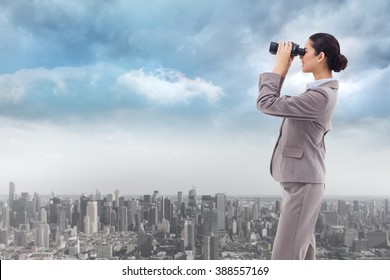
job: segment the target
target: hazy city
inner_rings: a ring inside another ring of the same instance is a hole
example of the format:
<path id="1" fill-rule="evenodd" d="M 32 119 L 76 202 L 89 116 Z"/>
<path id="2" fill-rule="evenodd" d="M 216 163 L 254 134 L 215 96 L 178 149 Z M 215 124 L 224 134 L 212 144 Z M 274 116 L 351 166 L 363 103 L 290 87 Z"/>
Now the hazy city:
<path id="1" fill-rule="evenodd" d="M 41 195 L 36 192 L 32 194 L 17 190 L 17 185 L 13 182 L 9 182 L 9 195 L 1 195 L 0 238 L 0 260 L 26 260 L 101 259 L 124 260 L 128 259 L 159 260 L 231 260 L 270 259 L 274 237 L 277 227 L 280 208 L 280 197 L 262 196 L 231 197 L 228 193 L 198 194 L 195 186 L 191 186 L 186 190 L 178 191 L 176 195 L 167 195 L 156 189 L 154 193 L 135 196 L 123 194 L 119 189 L 105 195 L 98 190 L 93 194 L 56 195 Z M 389 239 L 390 225 L 388 197 L 325 197 L 315 228 L 317 241 L 317 259 L 324 260 L 338 259 L 343 260 L 390 259 Z"/>

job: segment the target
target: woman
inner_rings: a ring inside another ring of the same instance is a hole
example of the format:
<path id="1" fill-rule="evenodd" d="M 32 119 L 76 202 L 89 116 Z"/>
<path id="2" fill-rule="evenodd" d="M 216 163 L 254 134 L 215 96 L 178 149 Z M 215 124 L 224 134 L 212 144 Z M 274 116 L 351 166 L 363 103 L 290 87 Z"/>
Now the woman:
<path id="1" fill-rule="evenodd" d="M 332 71 L 339 72 L 345 69 L 348 61 L 340 52 L 339 42 L 332 35 L 324 33 L 318 33 L 311 36 L 305 44 L 305 55 L 300 55 L 303 73 L 313 73 L 314 81 L 306 85 L 306 91 L 296 96 L 280 96 L 282 85 L 294 57 L 291 58 L 292 42 L 280 42 L 277 50 L 275 63 L 272 73 L 261 73 L 259 81 L 259 95 L 257 101 L 257 106 L 260 111 L 267 114 L 284 118 L 281 127 L 279 136 L 273 154 L 271 162 L 271 175 L 282 185 L 282 200 L 280 217 L 272 251 L 272 259 L 312 259 L 316 258 L 314 227 L 321 207 L 325 183 L 325 167 L 324 163 L 325 151 L 324 136 L 331 128 L 331 119 L 336 105 L 338 86 L 338 81 L 333 78 Z"/>

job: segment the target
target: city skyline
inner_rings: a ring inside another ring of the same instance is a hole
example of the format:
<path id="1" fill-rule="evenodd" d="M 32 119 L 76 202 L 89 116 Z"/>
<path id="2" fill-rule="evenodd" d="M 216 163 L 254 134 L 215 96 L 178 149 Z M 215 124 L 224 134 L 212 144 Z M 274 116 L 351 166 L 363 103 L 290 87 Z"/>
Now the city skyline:
<path id="1" fill-rule="evenodd" d="M 333 75 L 340 83 L 338 102 L 333 119 L 333 130 L 326 135 L 326 163 L 327 171 L 325 195 L 390 195 L 390 183 L 387 160 L 390 156 L 390 89 L 388 79 L 390 72 L 390 25 L 385 12 L 390 9 L 390 1 L 376 1 L 374 5 L 362 0 L 300 1 L 298 5 L 290 1 L 230 1 L 222 6 L 219 2 L 169 0 L 144 2 L 139 0 L 89 1 L 17 1 L 5 0 L 0 2 L 0 49 L 0 193 L 7 192 L 9 180 L 31 193 L 36 189 L 41 193 L 76 193 L 81 189 L 88 193 L 98 189 L 105 193 L 114 188 L 130 193 L 140 190 L 150 193 L 156 188 L 168 193 L 194 185 L 200 193 L 228 193 L 240 195 L 280 195 L 280 187 L 269 174 L 269 164 L 282 120 L 264 115 L 256 109 L 258 73 L 272 70 L 275 57 L 267 52 L 271 41 L 290 40 L 303 46 L 309 36 L 317 32 L 331 33 L 339 40 L 342 52 L 349 60 L 347 70 Z M 282 94 L 295 95 L 305 90 L 306 83 L 314 78 L 301 72 L 300 60 L 296 58 L 285 81 Z"/>
<path id="2" fill-rule="evenodd" d="M 281 200 L 269 197 L 247 197 L 235 198 L 223 193 L 212 195 L 200 195 L 193 189 L 178 192 L 174 197 L 168 197 L 157 190 L 139 197 L 127 198 L 118 190 L 112 190 L 111 194 L 103 195 L 98 189 L 94 195 L 82 194 L 73 198 L 54 195 L 46 197 L 21 191 L 19 196 L 15 183 L 10 182 L 8 199 L 0 201 L 0 259 L 55 259 L 59 260 L 66 259 L 100 259 L 123 260 L 127 259 L 152 260 L 192 260 L 196 259 L 213 260 L 223 259 L 230 260 L 270 259 L 280 213 Z M 337 199 L 324 199 L 315 226 L 318 259 L 370 260 L 379 259 L 390 259 L 390 223 L 389 198 L 339 198 Z"/>

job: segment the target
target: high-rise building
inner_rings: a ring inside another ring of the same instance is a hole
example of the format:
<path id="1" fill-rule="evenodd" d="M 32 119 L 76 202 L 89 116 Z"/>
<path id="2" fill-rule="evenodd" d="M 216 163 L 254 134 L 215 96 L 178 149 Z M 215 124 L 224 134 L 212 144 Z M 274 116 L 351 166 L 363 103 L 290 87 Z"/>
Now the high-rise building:
<path id="1" fill-rule="evenodd" d="M 116 206 L 119 210 L 120 204 L 120 192 L 119 190 L 115 190 L 115 208 Z"/>
<path id="2" fill-rule="evenodd" d="M 137 210 L 139 207 L 138 201 L 134 199 L 133 199 L 129 202 L 130 208 L 130 216 L 129 218 L 131 222 L 134 222 L 136 213 L 137 213 Z"/>
<path id="3" fill-rule="evenodd" d="M 172 219 L 172 213 L 173 209 L 172 207 L 171 200 L 168 198 L 164 198 L 163 202 L 163 218 L 171 223 Z"/>
<path id="4" fill-rule="evenodd" d="M 275 203 L 275 212 L 276 214 L 280 214 L 280 208 L 281 202 L 278 200 L 276 200 Z"/>
<path id="5" fill-rule="evenodd" d="M 219 252 L 219 237 L 217 236 L 212 235 L 211 237 L 210 235 L 210 260 L 218 260 L 220 259 Z"/>
<path id="6" fill-rule="evenodd" d="M 349 208 L 345 200 L 338 200 L 338 213 L 340 216 L 344 216 L 348 214 L 349 210 Z"/>
<path id="7" fill-rule="evenodd" d="M 219 240 L 218 236 L 210 235 L 212 236 L 204 236 L 203 251 L 203 256 L 205 260 L 218 260 L 220 259 L 219 254 Z"/>
<path id="8" fill-rule="evenodd" d="M 84 228 L 84 217 L 86 216 L 87 208 L 87 203 L 89 200 L 89 198 L 83 194 L 80 198 L 79 207 L 79 217 L 78 226 L 81 231 L 85 233 L 86 232 Z"/>
<path id="9" fill-rule="evenodd" d="M 50 229 L 48 224 L 43 224 L 43 223 L 35 229 L 35 245 L 39 247 L 49 247 Z"/>
<path id="10" fill-rule="evenodd" d="M 177 208 L 180 209 L 180 207 L 183 202 L 183 192 L 181 191 L 180 190 L 177 194 Z"/>
<path id="11" fill-rule="evenodd" d="M 355 200 L 353 202 L 353 210 L 354 212 L 358 212 L 360 210 L 359 207 L 359 201 Z"/>
<path id="12" fill-rule="evenodd" d="M 389 214 L 389 203 L 388 199 L 385 199 L 385 213 L 387 217 Z"/>
<path id="13" fill-rule="evenodd" d="M 226 195 L 223 193 L 217 193 L 216 196 L 217 217 L 218 225 L 218 230 L 221 231 L 226 231 Z"/>
<path id="14" fill-rule="evenodd" d="M 9 228 L 10 226 L 10 210 L 8 206 L 4 206 L 3 208 L 2 206 L 2 223 L 3 221 L 2 226 L 4 228 Z"/>
<path id="15" fill-rule="evenodd" d="M 193 252 L 193 255 L 195 255 L 195 226 L 191 221 L 187 223 L 186 228 L 187 245 L 186 250 L 189 250 Z"/>
<path id="16" fill-rule="evenodd" d="M 210 236 L 204 236 L 203 239 L 203 259 L 206 260 L 210 260 Z"/>
<path id="17" fill-rule="evenodd" d="M 386 231 L 368 231 L 366 234 L 366 238 L 368 239 L 370 248 L 371 247 L 378 248 L 388 248 L 390 244 L 388 236 L 389 236 L 389 233 Z"/>
<path id="18" fill-rule="evenodd" d="M 3 244 L 8 245 L 9 233 L 8 229 L 0 229 L 0 244 Z"/>
<path id="19" fill-rule="evenodd" d="M 33 205 L 33 209 L 34 215 L 33 220 L 39 220 L 39 210 L 41 206 L 41 199 L 38 193 L 36 192 L 34 192 Z"/>
<path id="20" fill-rule="evenodd" d="M 219 234 L 218 233 L 218 216 L 217 211 L 216 209 L 208 210 L 210 209 L 205 209 L 205 211 L 203 213 L 203 231 L 204 235 L 211 235 L 212 233 L 215 235 Z"/>
<path id="21" fill-rule="evenodd" d="M 189 191 L 188 203 L 189 207 L 196 207 L 197 204 L 196 189 L 194 188 Z"/>
<path id="22" fill-rule="evenodd" d="M 16 232 L 15 230 L 14 241 L 15 245 L 17 246 L 21 246 L 26 247 L 28 245 L 28 241 L 27 232 L 30 230 L 17 230 Z"/>
<path id="23" fill-rule="evenodd" d="M 152 197 L 152 203 L 156 203 L 157 201 L 158 196 L 159 198 L 159 191 L 157 190 L 155 190 Z"/>
<path id="24" fill-rule="evenodd" d="M 336 212 L 332 210 L 327 210 L 325 211 L 321 211 L 320 214 L 323 214 L 325 219 L 325 224 L 332 225 L 338 225 L 339 223 L 339 218 L 337 212 Z"/>
<path id="25" fill-rule="evenodd" d="M 95 201 L 88 201 L 87 206 L 86 212 L 86 216 L 88 216 L 90 220 L 90 233 L 97 233 L 98 231 L 98 224 L 99 222 L 97 212 L 98 212 L 97 207 L 97 202 Z"/>
<path id="26" fill-rule="evenodd" d="M 103 196 L 102 192 L 97 189 L 96 188 L 95 196 L 95 200 L 103 200 Z"/>
<path id="27" fill-rule="evenodd" d="M 211 195 L 202 195 L 201 199 L 202 205 L 202 210 L 209 209 L 210 209 L 210 210 L 214 208 L 214 201 Z"/>
<path id="28" fill-rule="evenodd" d="M 15 192 L 15 183 L 11 182 L 9 182 L 9 194 L 8 205 L 11 211 L 15 210 L 14 209 Z"/>
<path id="29" fill-rule="evenodd" d="M 353 246 L 353 242 L 354 240 L 359 238 L 359 234 L 357 230 L 353 228 L 349 228 L 345 229 L 343 238 L 344 242 L 343 242 L 345 246 L 351 247 Z"/>
<path id="30" fill-rule="evenodd" d="M 48 222 L 47 217 L 47 210 L 43 207 L 41 207 L 40 210 L 39 214 L 40 220 L 42 223 L 46 223 Z"/>
<path id="31" fill-rule="evenodd" d="M 91 234 L 91 223 L 90 218 L 87 214 L 84 218 L 83 224 L 84 232 L 87 235 Z"/>
<path id="32" fill-rule="evenodd" d="M 69 221 L 66 216 L 66 211 L 65 207 L 61 205 L 61 206 L 58 207 L 58 219 L 57 224 L 59 227 L 59 231 L 62 232 L 67 228 L 68 222 Z"/>
<path id="33" fill-rule="evenodd" d="M 121 207 L 120 216 L 120 231 L 122 231 L 127 232 L 128 228 L 128 214 L 126 205 Z"/>
<path id="34" fill-rule="evenodd" d="M 151 256 L 152 252 L 152 245 L 153 237 L 151 234 L 147 234 L 140 232 L 138 232 L 138 250 L 140 253 L 141 257 L 145 258 L 149 258 Z"/>

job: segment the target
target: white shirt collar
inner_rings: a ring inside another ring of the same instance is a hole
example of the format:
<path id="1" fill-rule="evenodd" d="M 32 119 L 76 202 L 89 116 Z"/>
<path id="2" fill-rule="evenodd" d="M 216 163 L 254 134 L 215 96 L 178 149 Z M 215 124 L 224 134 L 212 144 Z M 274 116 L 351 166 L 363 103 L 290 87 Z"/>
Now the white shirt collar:
<path id="1" fill-rule="evenodd" d="M 311 82 L 306 85 L 306 90 L 316 87 L 317 87 L 326 82 L 330 81 L 334 81 L 337 79 L 331 78 L 324 78 L 326 79 L 322 79 L 316 80 Z"/>

